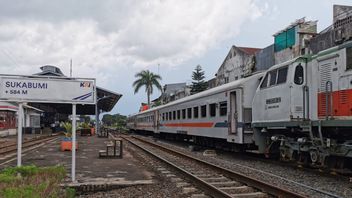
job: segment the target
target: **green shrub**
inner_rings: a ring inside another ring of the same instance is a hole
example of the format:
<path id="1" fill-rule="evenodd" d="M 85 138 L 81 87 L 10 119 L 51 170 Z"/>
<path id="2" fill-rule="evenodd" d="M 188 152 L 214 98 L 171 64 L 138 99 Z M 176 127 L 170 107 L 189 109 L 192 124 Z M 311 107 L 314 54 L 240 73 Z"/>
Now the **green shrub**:
<path id="1" fill-rule="evenodd" d="M 66 197 L 69 198 L 74 198 L 76 193 L 75 189 L 73 188 L 66 188 Z"/>
<path id="2" fill-rule="evenodd" d="M 66 192 L 62 193 L 62 191 L 59 185 L 61 181 L 65 178 L 66 174 L 66 170 L 63 166 L 41 167 L 37 167 L 33 165 L 29 166 L 25 166 L 10 168 L 8 168 L 0 172 L 0 197 L 9 198 L 43 198 L 50 197 L 54 198 L 59 197 L 72 197 L 72 195 Z M 67 196 L 64 195 L 67 194 Z"/>
<path id="3" fill-rule="evenodd" d="M 13 175 L 5 174 L 0 174 L 0 183 L 9 183 L 13 182 L 18 179 L 19 179 L 19 178 Z"/>

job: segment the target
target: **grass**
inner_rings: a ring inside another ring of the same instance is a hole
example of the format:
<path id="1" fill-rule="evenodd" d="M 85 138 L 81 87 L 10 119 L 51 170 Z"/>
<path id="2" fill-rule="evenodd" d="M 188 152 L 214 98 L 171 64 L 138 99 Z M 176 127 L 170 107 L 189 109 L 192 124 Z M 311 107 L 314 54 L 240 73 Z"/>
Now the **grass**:
<path id="1" fill-rule="evenodd" d="M 75 189 L 67 189 L 63 190 L 59 185 L 61 181 L 65 178 L 66 174 L 66 170 L 63 166 L 41 167 L 32 165 L 28 166 L 24 166 L 18 167 L 8 168 L 0 172 L 0 197 L 7 198 L 68 198 L 75 197 Z"/>

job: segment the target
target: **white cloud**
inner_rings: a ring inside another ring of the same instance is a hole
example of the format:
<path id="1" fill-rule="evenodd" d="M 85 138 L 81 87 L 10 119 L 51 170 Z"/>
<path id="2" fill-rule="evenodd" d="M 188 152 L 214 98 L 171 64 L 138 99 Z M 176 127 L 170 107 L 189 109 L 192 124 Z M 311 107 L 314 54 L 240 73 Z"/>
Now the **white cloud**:
<path id="1" fill-rule="evenodd" d="M 194 56 L 199 56 L 219 43 L 239 33 L 241 25 L 247 20 L 252 20 L 261 15 L 261 12 L 252 1 L 234 1 L 230 0 L 216 1 L 207 1 L 197 0 L 191 1 L 152 0 L 148 1 L 107 1 L 101 2 L 89 1 L 86 6 L 78 7 L 70 1 L 59 3 L 50 4 L 45 1 L 33 1 L 18 7 L 8 2 L 8 8 L 5 13 L 0 14 L 1 23 L 0 28 L 0 61 L 1 65 L 13 65 L 12 72 L 24 71 L 28 73 L 32 72 L 32 68 L 45 64 L 68 65 L 69 60 L 72 56 L 80 74 L 86 74 L 85 70 L 91 70 L 106 69 L 127 64 L 138 67 L 145 67 L 159 63 L 164 66 L 174 66 L 183 62 Z M 38 3 L 42 6 L 35 7 Z M 81 1 L 82 5 L 87 1 Z"/>
<path id="2" fill-rule="evenodd" d="M 148 0 L 144 1 L 134 0 L 117 1 L 113 0 L 98 1 L 92 0 L 81 0 L 73 1 L 69 0 L 53 1 L 40 0 L 20 1 L 15 0 L 11 1 L 0 0 L 0 43 L 0 73 L 23 74 L 31 74 L 39 72 L 39 67 L 48 64 L 59 66 L 65 74 L 69 76 L 69 64 L 71 57 L 73 61 L 73 72 L 74 76 L 97 78 L 98 85 L 110 88 L 117 86 L 112 89 L 123 94 L 131 92 L 134 73 L 141 69 L 146 68 L 160 64 L 163 71 L 174 68 L 191 59 L 202 56 L 208 51 L 239 34 L 241 27 L 248 21 L 253 20 L 261 16 L 263 12 L 257 5 L 257 1 L 225 0 Z M 134 104 L 128 104 L 124 105 L 125 110 L 139 102 L 134 101 Z M 121 79 L 124 84 L 120 85 Z"/>

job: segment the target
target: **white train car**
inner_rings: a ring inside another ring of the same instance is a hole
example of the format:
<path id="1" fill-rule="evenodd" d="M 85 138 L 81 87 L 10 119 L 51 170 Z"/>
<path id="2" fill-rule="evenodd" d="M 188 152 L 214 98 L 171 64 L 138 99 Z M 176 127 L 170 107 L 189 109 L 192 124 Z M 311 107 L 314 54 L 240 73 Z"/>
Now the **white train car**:
<path id="1" fill-rule="evenodd" d="M 282 159 L 297 160 L 314 164 L 321 166 L 340 166 L 337 168 L 341 168 L 346 164 L 351 165 L 352 149 L 352 41 L 333 48 L 323 51 L 312 57 L 300 57 L 290 61 L 271 67 L 266 73 L 257 89 L 253 101 L 253 119 L 252 126 L 255 132 L 255 140 L 260 152 L 267 153 L 279 153 Z"/>
<path id="2" fill-rule="evenodd" d="M 263 73 L 258 73 L 246 78 L 242 79 L 192 95 L 152 109 L 130 116 L 128 125 L 134 127 L 133 130 L 137 130 L 150 131 L 159 135 L 173 134 L 178 135 L 183 138 L 192 139 L 196 142 L 208 143 L 207 140 L 212 139 L 216 141 L 221 141 L 244 145 L 248 145 L 253 144 L 253 132 L 251 127 L 252 115 L 252 102 L 256 88 L 259 83 Z"/>

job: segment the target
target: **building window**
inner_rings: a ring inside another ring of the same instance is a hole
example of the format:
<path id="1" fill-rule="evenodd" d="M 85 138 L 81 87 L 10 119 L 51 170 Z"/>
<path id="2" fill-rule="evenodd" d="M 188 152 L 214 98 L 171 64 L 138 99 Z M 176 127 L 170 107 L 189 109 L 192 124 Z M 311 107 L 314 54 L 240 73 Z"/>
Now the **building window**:
<path id="1" fill-rule="evenodd" d="M 346 48 L 346 70 L 348 70 L 352 69 L 352 47 L 348 47 L 350 48 Z"/>
<path id="2" fill-rule="evenodd" d="M 278 75 L 277 84 L 285 83 L 286 82 L 287 76 L 288 67 L 283 67 L 285 68 L 280 68 L 278 71 Z"/>
<path id="3" fill-rule="evenodd" d="M 198 111 L 199 108 L 198 107 L 194 107 L 193 110 L 194 115 L 193 118 L 198 118 L 199 116 L 199 109 Z"/>
<path id="4" fill-rule="evenodd" d="M 182 119 L 186 119 L 186 109 L 182 109 Z"/>
<path id="5" fill-rule="evenodd" d="M 213 104 L 209 104 L 209 107 L 210 117 L 215 117 L 216 115 L 216 105 L 214 102 Z"/>
<path id="6" fill-rule="evenodd" d="M 304 72 L 303 68 L 301 64 L 300 64 L 296 66 L 295 71 L 294 79 L 294 83 L 298 85 L 302 85 L 304 80 L 303 77 Z"/>
<path id="7" fill-rule="evenodd" d="M 181 116 L 180 114 L 180 110 L 177 110 L 177 119 L 179 120 Z"/>
<path id="8" fill-rule="evenodd" d="M 187 111 L 187 118 L 190 119 L 192 118 L 192 108 L 188 108 Z"/>
<path id="9" fill-rule="evenodd" d="M 206 107 L 206 105 L 202 105 L 204 106 L 201 106 L 201 117 L 203 118 L 207 116 Z"/>
<path id="10" fill-rule="evenodd" d="M 225 101 L 221 102 L 219 104 L 220 109 L 219 107 L 219 112 L 220 116 L 226 116 L 227 114 L 227 102 Z"/>

